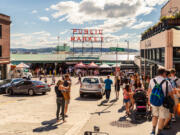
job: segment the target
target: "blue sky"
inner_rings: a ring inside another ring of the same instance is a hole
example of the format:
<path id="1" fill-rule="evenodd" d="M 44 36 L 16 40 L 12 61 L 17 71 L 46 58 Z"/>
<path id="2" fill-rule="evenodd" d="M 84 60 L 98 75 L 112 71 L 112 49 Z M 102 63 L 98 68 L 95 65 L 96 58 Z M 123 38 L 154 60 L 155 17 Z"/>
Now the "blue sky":
<path id="1" fill-rule="evenodd" d="M 130 48 L 139 48 L 140 34 L 149 27 L 155 23 L 159 21 L 161 7 L 168 1 L 166 0 L 103 0 L 70 0 L 72 1 L 64 0 L 1 0 L 0 9 L 0 13 L 6 14 L 10 16 L 12 21 L 11 28 L 11 48 L 22 48 L 20 47 L 29 48 L 54 47 L 58 44 L 57 41 L 57 36 L 60 35 L 60 44 L 67 43 L 71 46 L 70 39 L 72 32 L 72 28 L 97 28 L 103 29 L 104 33 L 105 40 L 104 47 L 115 46 L 118 41 L 119 46 L 126 47 L 124 40 L 130 40 Z M 80 46 L 77 43 L 76 46 Z M 94 46 L 98 46 L 98 44 Z"/>

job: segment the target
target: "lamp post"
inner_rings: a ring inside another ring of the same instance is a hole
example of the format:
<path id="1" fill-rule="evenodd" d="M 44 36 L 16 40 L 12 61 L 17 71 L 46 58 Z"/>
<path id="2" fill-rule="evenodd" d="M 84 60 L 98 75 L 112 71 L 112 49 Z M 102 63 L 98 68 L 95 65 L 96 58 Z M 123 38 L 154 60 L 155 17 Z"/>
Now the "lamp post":
<path id="1" fill-rule="evenodd" d="M 127 41 L 127 45 L 128 51 L 127 49 L 128 59 L 128 63 L 129 61 L 129 40 L 125 40 L 126 43 Z"/>

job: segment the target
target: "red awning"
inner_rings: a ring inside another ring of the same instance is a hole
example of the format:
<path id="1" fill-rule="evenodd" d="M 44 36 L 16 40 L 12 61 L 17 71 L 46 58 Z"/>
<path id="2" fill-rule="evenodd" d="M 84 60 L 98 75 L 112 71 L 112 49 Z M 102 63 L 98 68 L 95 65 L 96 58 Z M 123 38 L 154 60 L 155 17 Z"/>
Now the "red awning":
<path id="1" fill-rule="evenodd" d="M 93 62 L 89 64 L 88 67 L 89 68 L 99 68 L 99 66 Z"/>
<path id="2" fill-rule="evenodd" d="M 87 66 L 81 62 L 77 64 L 76 63 L 75 68 L 86 68 Z"/>

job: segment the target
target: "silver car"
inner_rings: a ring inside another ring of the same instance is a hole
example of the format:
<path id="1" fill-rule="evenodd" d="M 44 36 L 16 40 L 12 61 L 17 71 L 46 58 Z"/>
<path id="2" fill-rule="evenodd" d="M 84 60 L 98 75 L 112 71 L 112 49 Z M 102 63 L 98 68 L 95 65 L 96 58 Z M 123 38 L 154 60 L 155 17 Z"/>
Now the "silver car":
<path id="1" fill-rule="evenodd" d="M 102 98 L 104 93 L 105 87 L 105 85 L 103 79 L 98 77 L 86 77 L 82 78 L 82 81 L 80 85 L 80 97 L 84 97 L 85 94 L 95 94 L 99 96 L 101 98 Z"/>

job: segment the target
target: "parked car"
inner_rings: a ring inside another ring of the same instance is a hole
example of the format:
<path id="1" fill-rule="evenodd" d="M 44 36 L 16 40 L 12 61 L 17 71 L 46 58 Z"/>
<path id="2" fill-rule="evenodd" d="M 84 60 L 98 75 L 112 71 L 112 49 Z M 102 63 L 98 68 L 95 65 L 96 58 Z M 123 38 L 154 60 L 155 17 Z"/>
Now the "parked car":
<path id="1" fill-rule="evenodd" d="M 8 92 L 6 93 L 11 95 L 16 94 L 29 94 L 31 96 L 35 95 L 33 94 L 42 93 L 44 96 L 48 91 L 49 93 L 51 89 L 49 85 L 48 85 L 43 82 L 39 81 L 24 80 L 22 81 L 21 81 L 17 83 L 15 83 L 8 88 L 6 92 Z"/>
<path id="2" fill-rule="evenodd" d="M 98 77 L 86 77 L 82 78 L 82 81 L 80 87 L 80 97 L 82 97 L 86 94 L 93 94 L 97 95 L 101 98 L 102 98 L 104 93 L 105 87 L 105 85 L 103 79 Z"/>
<path id="3" fill-rule="evenodd" d="M 1 81 L 0 84 L 0 94 L 5 94 L 6 93 L 6 89 L 12 85 L 12 84 L 23 80 L 22 78 L 15 78 L 11 79 L 6 79 Z"/>

